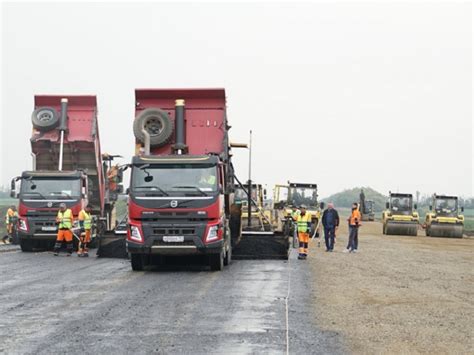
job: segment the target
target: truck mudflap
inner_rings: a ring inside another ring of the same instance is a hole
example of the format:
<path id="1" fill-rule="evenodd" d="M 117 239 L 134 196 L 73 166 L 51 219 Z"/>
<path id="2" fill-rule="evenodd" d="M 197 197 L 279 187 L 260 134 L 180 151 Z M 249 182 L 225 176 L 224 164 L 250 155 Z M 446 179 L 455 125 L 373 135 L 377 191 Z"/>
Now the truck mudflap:
<path id="1" fill-rule="evenodd" d="M 126 231 L 124 233 L 113 231 L 104 233 L 97 237 L 97 257 L 114 258 L 127 258 L 128 256 L 126 244 Z"/>
<path id="2" fill-rule="evenodd" d="M 175 238 L 163 236 L 156 236 L 152 237 L 148 237 L 143 244 L 134 242 L 127 240 L 127 246 L 128 252 L 132 254 L 136 253 L 141 254 L 166 255 L 173 255 L 177 256 L 182 255 L 199 255 L 218 254 L 222 251 L 224 244 L 224 240 L 219 240 L 215 242 L 208 243 L 204 243 L 199 236 L 185 236 L 181 238 Z"/>

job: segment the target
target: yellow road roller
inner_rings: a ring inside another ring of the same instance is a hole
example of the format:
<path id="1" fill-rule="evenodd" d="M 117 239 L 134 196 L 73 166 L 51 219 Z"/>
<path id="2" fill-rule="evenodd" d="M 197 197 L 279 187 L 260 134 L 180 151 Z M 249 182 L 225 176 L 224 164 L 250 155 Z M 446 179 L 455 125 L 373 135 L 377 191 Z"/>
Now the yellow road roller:
<path id="1" fill-rule="evenodd" d="M 447 237 L 462 238 L 464 230 L 464 217 L 461 213 L 464 211 L 464 207 L 459 207 L 458 196 L 453 196 L 439 195 L 433 194 L 432 203 L 429 207 L 430 212 L 426 213 L 425 224 L 425 228 L 426 236 L 439 237 Z"/>
<path id="2" fill-rule="evenodd" d="M 416 210 L 417 206 L 413 202 L 413 198 L 412 194 L 402 193 L 395 193 L 389 192 L 389 198 L 386 204 L 386 210 L 382 213 L 383 229 L 383 234 L 388 235 L 400 235 L 417 236 L 419 221 L 419 216 Z"/>

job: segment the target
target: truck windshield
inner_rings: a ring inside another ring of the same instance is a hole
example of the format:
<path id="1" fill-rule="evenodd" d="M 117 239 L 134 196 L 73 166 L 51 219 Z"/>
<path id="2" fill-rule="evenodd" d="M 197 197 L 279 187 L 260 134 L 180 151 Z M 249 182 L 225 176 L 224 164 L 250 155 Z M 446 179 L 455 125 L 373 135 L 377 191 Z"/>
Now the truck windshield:
<path id="1" fill-rule="evenodd" d="M 313 188 L 295 187 L 290 187 L 290 204 L 297 206 L 303 205 L 312 206 L 317 206 L 317 190 Z"/>
<path id="2" fill-rule="evenodd" d="M 407 197 L 392 197 L 391 201 L 392 209 L 393 211 L 402 212 L 407 212 L 411 211 L 411 205 L 412 201 L 411 198 Z"/>
<path id="3" fill-rule="evenodd" d="M 201 196 L 205 196 L 212 192 L 216 192 L 218 184 L 216 166 L 190 165 L 176 164 L 178 165 L 151 165 L 147 164 L 140 166 L 134 166 L 132 171 L 131 190 L 136 193 L 142 193 L 150 195 L 165 196 L 181 195 L 192 196 L 196 195 Z"/>
<path id="4" fill-rule="evenodd" d="M 457 200 L 455 199 L 449 199 L 437 198 L 435 204 L 435 209 L 438 214 L 443 215 L 455 215 L 457 211 Z"/>
<path id="5" fill-rule="evenodd" d="M 47 200 L 52 199 L 78 199 L 80 196 L 81 186 L 81 182 L 79 178 L 57 178 L 49 177 L 45 178 L 35 177 L 33 178 L 26 178 L 22 180 L 20 193 L 22 197 L 30 199 L 36 199 L 40 200 L 43 199 Z"/>

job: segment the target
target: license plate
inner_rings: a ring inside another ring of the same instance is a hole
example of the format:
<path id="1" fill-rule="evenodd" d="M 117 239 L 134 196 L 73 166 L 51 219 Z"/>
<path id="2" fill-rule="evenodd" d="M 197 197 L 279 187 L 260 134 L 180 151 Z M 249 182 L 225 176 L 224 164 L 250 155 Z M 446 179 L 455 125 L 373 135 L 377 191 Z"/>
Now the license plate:
<path id="1" fill-rule="evenodd" d="M 164 236 L 163 239 L 164 242 L 184 242 L 184 236 Z"/>
<path id="2" fill-rule="evenodd" d="M 42 229 L 42 231 L 56 231 L 56 227 L 52 226 L 43 226 Z"/>

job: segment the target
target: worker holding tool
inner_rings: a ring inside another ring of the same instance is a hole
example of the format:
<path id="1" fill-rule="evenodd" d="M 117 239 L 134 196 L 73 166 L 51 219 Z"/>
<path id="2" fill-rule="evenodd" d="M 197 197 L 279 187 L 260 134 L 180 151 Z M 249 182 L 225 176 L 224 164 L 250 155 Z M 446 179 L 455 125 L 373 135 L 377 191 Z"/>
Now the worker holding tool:
<path id="1" fill-rule="evenodd" d="M 78 251 L 78 257 L 88 257 L 88 246 L 91 240 L 92 218 L 91 211 L 93 210 L 89 204 L 85 209 L 81 210 L 78 217 L 80 229 L 80 237 Z"/>
<path id="2" fill-rule="evenodd" d="M 358 229 L 361 225 L 360 220 L 361 222 L 361 215 L 358 208 L 358 205 L 355 201 L 352 206 L 352 210 L 351 215 L 348 219 L 349 225 L 349 240 L 347 248 L 344 252 L 353 252 L 353 253 L 357 252 L 358 246 Z"/>
<path id="3" fill-rule="evenodd" d="M 16 206 L 13 205 L 9 207 L 5 216 L 5 222 L 7 230 L 7 234 L 3 238 L 3 243 L 8 244 L 6 243 L 10 243 L 13 239 L 13 232 L 17 222 L 18 222 L 18 215 L 17 211 Z"/>
<path id="4" fill-rule="evenodd" d="M 56 242 L 54 248 L 54 255 L 57 256 L 59 255 L 59 251 L 64 241 L 66 242 L 67 256 L 71 256 L 73 249 L 73 234 L 72 230 L 73 224 L 73 215 L 71 209 L 68 209 L 65 203 L 60 203 L 60 209 L 57 215 L 56 222 L 58 225 L 58 232 Z"/>
<path id="5" fill-rule="evenodd" d="M 326 248 L 326 252 L 333 252 L 335 239 L 335 233 L 339 225 L 339 217 L 338 213 L 334 208 L 334 203 L 328 203 L 328 207 L 323 213 L 322 219 L 322 223 L 324 228 L 324 232 Z"/>
<path id="6" fill-rule="evenodd" d="M 311 214 L 306 211 L 306 206 L 301 204 L 300 210 L 300 214 L 296 217 L 298 235 L 299 245 L 299 252 L 298 259 L 302 260 L 306 260 L 308 254 L 309 234 L 311 230 Z"/>

